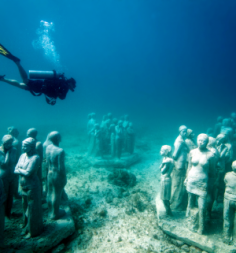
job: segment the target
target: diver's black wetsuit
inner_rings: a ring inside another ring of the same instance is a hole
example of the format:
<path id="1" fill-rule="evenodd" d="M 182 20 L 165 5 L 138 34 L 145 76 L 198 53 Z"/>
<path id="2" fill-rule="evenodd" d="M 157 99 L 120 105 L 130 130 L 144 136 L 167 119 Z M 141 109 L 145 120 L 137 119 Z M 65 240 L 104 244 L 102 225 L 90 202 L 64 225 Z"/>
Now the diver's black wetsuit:
<path id="1" fill-rule="evenodd" d="M 66 96 L 69 89 L 69 87 L 65 79 L 51 79 L 39 80 L 29 79 L 28 83 L 27 84 L 28 87 L 30 92 L 35 96 L 39 96 L 43 94 L 45 94 L 47 103 L 53 105 L 56 103 L 56 98 L 58 97 L 63 100 Z"/>

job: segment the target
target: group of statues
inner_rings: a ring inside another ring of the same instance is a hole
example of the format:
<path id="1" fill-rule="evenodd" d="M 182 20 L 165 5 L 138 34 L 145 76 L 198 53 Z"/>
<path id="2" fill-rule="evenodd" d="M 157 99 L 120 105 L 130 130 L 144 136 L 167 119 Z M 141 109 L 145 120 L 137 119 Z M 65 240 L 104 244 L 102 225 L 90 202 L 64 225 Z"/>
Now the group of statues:
<path id="1" fill-rule="evenodd" d="M 27 131 L 26 138 L 21 144 L 17 138 L 19 133 L 15 127 L 9 127 L 7 134 L 3 136 L 0 148 L 0 246 L 3 247 L 3 238 L 5 216 L 11 220 L 11 211 L 13 204 L 13 198 L 22 198 L 23 215 L 22 234 L 26 238 L 38 236 L 42 233 L 43 225 L 42 209 L 43 197 L 43 187 L 45 184 L 46 198 L 48 205 L 48 213 L 49 219 L 56 220 L 60 218 L 66 214 L 64 210 L 59 209 L 63 192 L 66 196 L 64 189 L 67 181 L 66 176 L 64 159 L 65 155 L 64 150 L 58 146 L 61 140 L 60 132 L 54 131 L 49 133 L 44 144 L 37 140 L 37 131 L 34 127 Z"/>
<path id="2" fill-rule="evenodd" d="M 160 168 L 161 172 L 161 192 L 160 196 L 164 204 L 166 210 L 166 214 L 172 216 L 172 210 L 179 211 L 186 211 L 186 216 L 190 222 L 189 228 L 201 234 L 205 233 L 210 225 L 212 208 L 215 201 L 224 205 L 223 215 L 224 223 L 223 228 L 224 242 L 229 243 L 232 239 L 234 220 L 234 216 L 236 209 L 236 161 L 233 162 L 234 158 L 234 152 L 236 144 L 236 113 L 232 113 L 230 118 L 224 119 L 220 116 L 217 123 L 212 131 L 207 131 L 208 134 L 202 133 L 197 136 L 197 143 L 195 143 L 193 131 L 185 126 L 179 126 L 179 135 L 175 141 L 173 156 L 171 146 L 166 145 L 162 146 L 160 153 L 163 158 Z"/>
<path id="3" fill-rule="evenodd" d="M 135 138 L 135 134 L 133 128 L 133 124 L 129 120 L 129 116 L 125 115 L 119 120 L 113 117 L 111 113 L 104 115 L 101 124 L 96 122 L 96 114 L 91 112 L 88 116 L 87 131 L 89 142 L 88 155 L 98 157 L 104 158 L 109 157 L 119 159 L 121 158 L 122 152 L 130 154 L 133 154 L 134 150 Z"/>

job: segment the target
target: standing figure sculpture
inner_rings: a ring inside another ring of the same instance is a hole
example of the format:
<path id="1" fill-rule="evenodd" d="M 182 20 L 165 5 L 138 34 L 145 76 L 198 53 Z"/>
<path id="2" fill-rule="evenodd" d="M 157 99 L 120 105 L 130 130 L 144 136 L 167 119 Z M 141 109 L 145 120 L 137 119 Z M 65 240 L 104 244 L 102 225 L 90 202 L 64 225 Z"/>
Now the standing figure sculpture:
<path id="1" fill-rule="evenodd" d="M 43 192 L 42 175 L 42 170 L 43 154 L 43 146 L 41 142 L 37 140 L 37 136 L 38 132 L 35 128 L 30 128 L 27 132 L 27 137 L 31 137 L 35 139 L 36 143 L 36 153 L 40 158 L 40 162 L 38 172 L 38 177 L 40 181 L 42 194 Z"/>
<path id="2" fill-rule="evenodd" d="M 207 145 L 207 149 L 208 149 L 213 153 L 214 159 L 213 163 L 212 170 L 209 171 L 208 188 L 208 194 L 207 199 L 208 197 L 207 203 L 208 201 L 207 208 L 207 217 L 209 221 L 211 217 L 211 213 L 214 202 L 216 200 L 217 194 L 218 185 L 219 179 L 219 168 L 218 164 L 220 155 L 216 147 L 216 139 L 212 137 L 209 137 L 209 140 Z"/>
<path id="3" fill-rule="evenodd" d="M 63 149 L 58 147 L 61 139 L 60 133 L 55 131 L 50 133 L 49 139 L 52 143 L 47 147 L 46 152 L 46 161 L 48 169 L 47 184 L 48 182 L 47 200 L 49 211 L 49 217 L 54 220 L 59 219 L 66 214 L 64 210 L 59 209 L 60 204 L 63 191 L 67 181 L 65 169 L 65 154 Z"/>
<path id="4" fill-rule="evenodd" d="M 122 150 L 123 144 L 123 130 L 122 123 L 124 123 L 120 120 L 116 126 L 115 129 L 115 137 L 116 153 L 116 158 L 120 159 L 121 157 Z"/>
<path id="5" fill-rule="evenodd" d="M 89 134 L 93 129 L 95 125 L 96 121 L 95 119 L 96 115 L 95 113 L 90 113 L 88 116 L 88 120 L 89 118 L 87 125 L 87 130 L 88 136 Z"/>
<path id="6" fill-rule="evenodd" d="M 232 126 L 232 120 L 230 118 L 227 118 L 223 119 L 221 128 L 220 133 L 226 135 L 228 141 L 231 142 L 232 142 L 234 132 Z"/>
<path id="7" fill-rule="evenodd" d="M 15 163 L 17 163 L 21 154 L 21 144 L 17 138 L 18 138 L 19 132 L 16 127 L 12 126 L 7 128 L 7 133 L 13 137 L 13 141 L 12 145 L 16 150 L 16 158 Z M 13 175 L 14 179 L 14 197 L 18 199 L 21 199 L 21 197 L 18 192 L 19 180 L 19 176 L 15 174 Z"/>
<path id="8" fill-rule="evenodd" d="M 226 135 L 222 134 L 219 134 L 216 138 L 216 146 L 219 153 L 219 160 L 218 165 L 219 169 L 218 174 L 218 179 L 217 186 L 218 184 L 217 194 L 216 198 L 217 202 L 223 202 L 223 197 L 225 189 L 224 179 L 226 171 L 226 164 L 229 157 L 229 153 L 228 148 L 225 144 L 227 140 L 227 139 Z"/>
<path id="9" fill-rule="evenodd" d="M 197 144 L 196 146 L 194 139 L 195 135 L 193 131 L 194 130 L 188 129 L 187 128 L 187 133 L 185 141 L 189 149 L 190 152 L 191 150 L 197 148 Z"/>
<path id="10" fill-rule="evenodd" d="M 129 125 L 129 115 L 124 115 L 124 119 L 122 124 L 123 130 L 123 148 L 125 152 L 128 152 L 128 146 L 127 148 L 128 142 L 127 144 L 128 139 L 127 141 L 128 136 L 127 129 Z"/>
<path id="11" fill-rule="evenodd" d="M 222 125 L 223 118 L 224 117 L 220 116 L 217 118 L 217 122 L 214 127 L 214 137 L 217 137 L 218 134 L 220 134 Z"/>
<path id="12" fill-rule="evenodd" d="M 161 175 L 161 188 L 160 197 L 163 202 L 164 205 L 166 210 L 166 215 L 170 215 L 171 216 L 172 214 L 170 206 L 171 190 L 171 174 L 174 164 L 174 162 L 172 158 L 171 157 L 171 147 L 167 145 L 162 146 L 160 153 L 162 157 L 163 156 L 162 164 L 160 165 Z"/>
<path id="13" fill-rule="evenodd" d="M 35 149 L 36 145 L 36 140 L 30 137 L 23 141 L 22 145 L 22 149 L 23 153 L 20 157 L 15 169 L 16 174 L 20 175 L 20 191 L 22 196 L 23 214 L 23 227 L 25 228 L 22 234 L 27 234 L 25 238 L 35 237 L 41 234 L 43 226 L 42 212 L 41 199 L 41 191 L 40 182 L 37 173 L 39 167 L 40 161 L 40 157 L 36 153 Z"/>
<path id="14" fill-rule="evenodd" d="M 4 233 L 5 217 L 5 210 L 4 205 L 6 198 L 6 197 L 3 184 L 1 177 L 0 179 L 0 248 L 3 247 L 4 247 Z"/>
<path id="15" fill-rule="evenodd" d="M 224 181 L 226 186 L 224 196 L 224 221 L 223 230 L 224 238 L 224 242 L 228 244 L 232 239 L 233 232 L 234 228 L 235 230 L 234 223 L 236 208 L 236 162 L 235 160 L 232 164 L 232 170 L 234 171 L 228 172 L 225 176 Z"/>
<path id="16" fill-rule="evenodd" d="M 16 150 L 12 145 L 14 138 L 10 135 L 4 135 L 2 139 L 2 144 L 0 148 L 0 177 L 2 180 L 6 197 L 5 210 L 5 214 L 9 219 L 11 216 L 11 211 L 13 202 L 13 198 L 15 187 L 15 183 L 14 170 L 16 162 Z"/>
<path id="17" fill-rule="evenodd" d="M 116 154 L 116 150 L 115 139 L 115 125 L 113 124 L 111 124 L 109 129 L 110 133 L 110 147 L 111 157 L 114 158 Z"/>
<path id="18" fill-rule="evenodd" d="M 207 150 L 207 145 L 209 140 L 207 134 L 199 134 L 197 140 L 198 148 L 190 151 L 189 158 L 189 162 L 187 176 L 185 181 L 186 187 L 188 194 L 188 205 L 186 215 L 187 217 L 192 216 L 191 211 L 195 206 L 196 198 L 198 205 L 198 224 L 193 224 L 198 226 L 198 233 L 201 234 L 205 233 L 206 227 L 207 201 L 209 174 L 210 171 L 214 171 L 214 156 L 212 152 L 208 148 Z"/>
<path id="19" fill-rule="evenodd" d="M 185 141 L 187 134 L 187 127 L 185 126 L 180 126 L 179 129 L 179 135 L 176 140 L 174 144 L 175 150 L 174 148 L 173 158 L 175 161 L 175 165 L 172 176 L 172 192 L 171 205 L 171 209 L 174 210 L 182 211 L 186 209 L 187 203 L 187 194 L 186 189 L 184 185 L 185 175 L 186 177 L 187 159 L 189 150 L 187 145 Z"/>
<path id="20" fill-rule="evenodd" d="M 128 126 L 126 132 L 127 130 L 127 151 L 129 154 L 133 154 L 134 150 L 135 142 L 135 133 L 133 128 L 133 124 L 130 122 Z"/>

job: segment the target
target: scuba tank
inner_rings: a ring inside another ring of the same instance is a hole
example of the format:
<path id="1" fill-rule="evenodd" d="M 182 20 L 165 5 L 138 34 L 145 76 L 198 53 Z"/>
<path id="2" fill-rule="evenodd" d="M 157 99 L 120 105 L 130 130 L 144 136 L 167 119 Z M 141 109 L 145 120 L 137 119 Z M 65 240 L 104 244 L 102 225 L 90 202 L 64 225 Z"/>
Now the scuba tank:
<path id="1" fill-rule="evenodd" d="M 43 71 L 33 70 L 29 70 L 29 78 L 32 79 L 51 79 L 58 78 L 62 76 L 61 74 L 57 74 L 56 71 L 52 70 L 53 71 Z"/>

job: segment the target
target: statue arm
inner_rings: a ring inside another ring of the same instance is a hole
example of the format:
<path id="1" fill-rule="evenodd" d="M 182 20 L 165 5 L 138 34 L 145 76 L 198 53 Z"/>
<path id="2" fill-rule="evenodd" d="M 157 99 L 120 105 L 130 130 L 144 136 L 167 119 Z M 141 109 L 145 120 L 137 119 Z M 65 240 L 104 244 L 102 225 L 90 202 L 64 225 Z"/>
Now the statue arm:
<path id="1" fill-rule="evenodd" d="M 164 164 L 162 165 L 165 165 L 161 168 L 161 172 L 163 175 L 168 171 L 168 167 L 166 163 Z"/>
<path id="2" fill-rule="evenodd" d="M 1 152 L 0 157 L 0 162 L 2 169 L 7 168 L 8 164 L 9 166 L 10 156 L 10 151 L 8 151 L 5 156 L 3 152 Z"/>
<path id="3" fill-rule="evenodd" d="M 43 157 L 43 148 L 42 143 L 38 143 L 40 144 L 37 144 L 36 149 L 42 163 Z"/>
<path id="4" fill-rule="evenodd" d="M 178 159 L 179 155 L 182 145 L 182 143 L 181 142 L 177 142 L 175 145 L 175 148 L 173 154 L 173 159 L 176 160 Z"/>
<path id="5" fill-rule="evenodd" d="M 227 147 L 224 147 L 222 151 L 220 152 L 220 156 L 221 158 L 225 157 L 228 150 L 227 151 Z"/>
<path id="6" fill-rule="evenodd" d="M 191 169 L 192 165 L 192 161 L 191 163 L 192 159 L 192 153 L 190 150 L 188 161 L 188 166 L 186 174 L 186 179 L 187 181 L 188 174 Z"/>
<path id="7" fill-rule="evenodd" d="M 24 176 L 29 177 L 33 174 L 37 172 L 39 165 L 39 159 L 40 159 L 38 155 L 37 157 L 36 157 L 32 159 L 31 160 L 28 165 L 26 169 L 24 169 L 18 168 L 19 174 L 23 175 Z"/>
<path id="8" fill-rule="evenodd" d="M 65 174 L 65 160 L 64 162 L 65 154 L 63 150 L 58 156 L 58 168 L 60 173 Z"/>

